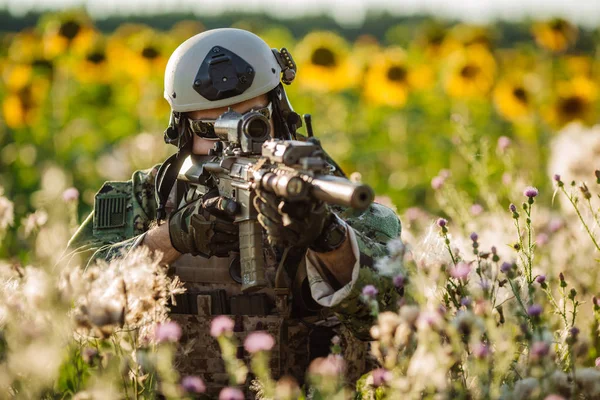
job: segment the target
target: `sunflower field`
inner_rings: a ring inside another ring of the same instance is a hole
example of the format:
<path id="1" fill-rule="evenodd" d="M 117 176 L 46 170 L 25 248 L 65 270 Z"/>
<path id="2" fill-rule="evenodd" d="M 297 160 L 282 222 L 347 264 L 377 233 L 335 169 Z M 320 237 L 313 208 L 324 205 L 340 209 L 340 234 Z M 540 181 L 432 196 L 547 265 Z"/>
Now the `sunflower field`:
<path id="1" fill-rule="evenodd" d="M 286 90 L 296 112 L 312 114 L 315 133 L 327 151 L 353 179 L 370 184 L 377 194 L 377 201 L 395 209 L 403 222 L 402 240 L 389 243 L 389 256 L 377 262 L 376 268 L 406 294 L 394 310 L 378 310 L 375 288 L 364 287 L 362 300 L 373 308 L 371 354 L 374 368 L 357 382 L 346 382 L 338 337 L 332 340 L 332 355 L 314 361 L 308 372 L 310 386 L 301 387 L 291 378 L 274 379 L 268 371 L 269 338 L 255 338 L 257 345 L 244 344 L 253 359 L 248 367 L 234 355 L 237 344 L 225 319 L 216 335 L 233 385 L 220 393 L 223 399 L 244 398 L 233 383 L 243 381 L 251 370 L 256 397 L 268 399 L 600 399 L 600 200 L 600 31 L 586 32 L 587 47 L 577 46 L 583 29 L 561 18 L 528 23 L 529 37 L 500 46 L 497 27 L 426 20 L 416 29 L 391 28 L 382 41 L 365 31 L 352 41 L 333 30 L 316 30 L 297 38 L 283 25 L 254 26 L 240 21 L 235 27 L 251 28 L 273 48 L 287 47 L 298 65 L 297 78 Z M 0 34 L 0 398 L 92 399 L 141 398 L 197 398 L 205 389 L 202 377 L 178 375 L 172 362 L 182 330 L 167 318 L 169 298 L 185 290 L 144 250 L 125 260 L 82 270 L 65 250 L 69 237 L 92 208 L 95 194 L 105 180 L 129 180 L 133 171 L 159 164 L 175 150 L 162 141 L 170 110 L 163 96 L 163 75 L 170 53 L 183 41 L 204 29 L 200 21 L 184 20 L 163 31 L 141 24 L 126 23 L 111 32 L 101 32 L 90 16 L 78 10 L 44 15 L 34 28 Z"/>

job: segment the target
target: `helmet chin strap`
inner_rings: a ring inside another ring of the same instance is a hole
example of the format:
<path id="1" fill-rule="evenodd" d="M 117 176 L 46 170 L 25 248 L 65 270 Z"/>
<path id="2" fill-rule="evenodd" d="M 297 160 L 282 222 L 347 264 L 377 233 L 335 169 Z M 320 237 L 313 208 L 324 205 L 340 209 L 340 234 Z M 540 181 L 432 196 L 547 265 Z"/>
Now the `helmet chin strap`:
<path id="1" fill-rule="evenodd" d="M 191 154 L 192 146 L 191 134 L 186 128 L 184 118 L 180 112 L 172 112 L 169 124 L 164 135 L 166 143 L 176 145 L 178 149 L 176 153 L 166 159 L 158 170 L 155 181 L 155 196 L 158 204 L 157 211 L 157 219 L 158 221 L 167 219 L 166 210 L 166 204 L 177 179 L 178 174 L 185 159 Z M 177 198 L 177 204 L 181 194 L 178 189 Z"/>

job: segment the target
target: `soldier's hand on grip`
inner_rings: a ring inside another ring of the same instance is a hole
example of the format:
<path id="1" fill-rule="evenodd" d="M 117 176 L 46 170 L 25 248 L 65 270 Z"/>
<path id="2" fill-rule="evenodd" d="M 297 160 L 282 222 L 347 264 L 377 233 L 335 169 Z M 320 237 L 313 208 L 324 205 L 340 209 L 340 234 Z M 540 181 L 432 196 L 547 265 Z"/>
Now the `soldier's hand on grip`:
<path id="1" fill-rule="evenodd" d="M 271 245 L 282 247 L 296 246 L 301 247 L 308 247 L 317 239 L 323 230 L 325 222 L 331 213 L 324 202 L 290 202 L 269 192 L 257 190 L 257 195 L 254 200 L 254 205 L 258 213 L 257 219 L 268 235 L 268 240 Z"/>
<path id="2" fill-rule="evenodd" d="M 210 193 L 184 206 L 172 214 L 169 219 L 169 234 L 173 247 L 181 253 L 188 253 L 205 257 L 227 257 L 230 251 L 239 251 L 239 233 L 238 226 L 233 223 L 234 217 L 237 210 L 237 203 L 233 200 Z"/>

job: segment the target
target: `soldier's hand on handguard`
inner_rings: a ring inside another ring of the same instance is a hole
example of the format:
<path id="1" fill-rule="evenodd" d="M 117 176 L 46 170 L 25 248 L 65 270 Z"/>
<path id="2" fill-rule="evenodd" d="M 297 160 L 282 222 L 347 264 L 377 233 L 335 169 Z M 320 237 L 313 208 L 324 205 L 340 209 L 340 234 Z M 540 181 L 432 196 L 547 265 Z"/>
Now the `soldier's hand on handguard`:
<path id="1" fill-rule="evenodd" d="M 332 219 L 337 218 L 329 209 L 327 204 L 319 201 L 311 202 L 290 202 L 269 192 L 257 190 L 257 195 L 254 200 L 254 205 L 258 213 L 258 221 L 267 232 L 269 243 L 274 246 L 283 247 L 297 246 L 314 248 L 326 227 Z"/>
<path id="2" fill-rule="evenodd" d="M 169 219 L 169 234 L 172 245 L 178 252 L 207 257 L 227 257 L 230 251 L 239 251 L 239 233 L 238 226 L 233 223 L 234 217 L 238 206 L 235 200 L 209 193 L 201 198 L 186 205 L 173 213 Z"/>

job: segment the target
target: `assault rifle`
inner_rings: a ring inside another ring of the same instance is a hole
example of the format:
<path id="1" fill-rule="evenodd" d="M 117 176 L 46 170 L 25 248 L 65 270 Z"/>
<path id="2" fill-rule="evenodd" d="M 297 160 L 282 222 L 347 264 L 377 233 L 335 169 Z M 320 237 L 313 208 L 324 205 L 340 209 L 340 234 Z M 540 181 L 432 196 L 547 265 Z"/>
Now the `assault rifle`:
<path id="1" fill-rule="evenodd" d="M 330 204 L 364 210 L 372 203 L 374 195 L 372 189 L 367 185 L 352 182 L 345 178 L 331 175 L 331 166 L 327 161 L 325 153 L 316 139 L 310 138 L 306 141 L 272 139 L 269 120 L 261 113 L 253 111 L 242 115 L 230 109 L 214 121 L 214 132 L 219 138 L 212 153 L 215 157 L 211 162 L 194 163 L 192 155 L 186 159 L 179 173 L 178 179 L 192 185 L 197 195 L 202 195 L 212 188 L 217 187 L 219 195 L 234 199 L 238 205 L 235 221 L 239 226 L 240 258 L 240 282 L 244 292 L 256 291 L 266 286 L 263 249 L 263 234 L 253 203 L 256 188 L 271 192 L 291 202 L 317 200 Z M 308 131 L 312 135 L 309 122 Z"/>

